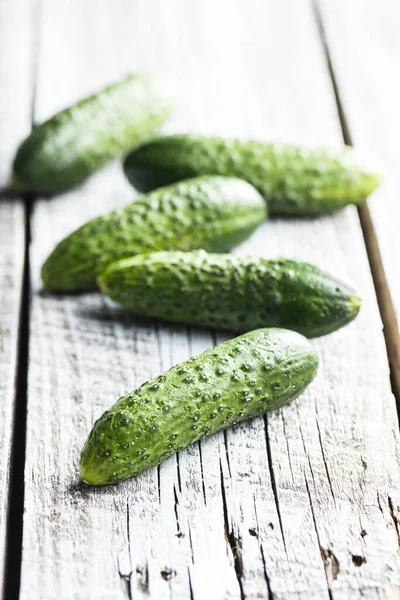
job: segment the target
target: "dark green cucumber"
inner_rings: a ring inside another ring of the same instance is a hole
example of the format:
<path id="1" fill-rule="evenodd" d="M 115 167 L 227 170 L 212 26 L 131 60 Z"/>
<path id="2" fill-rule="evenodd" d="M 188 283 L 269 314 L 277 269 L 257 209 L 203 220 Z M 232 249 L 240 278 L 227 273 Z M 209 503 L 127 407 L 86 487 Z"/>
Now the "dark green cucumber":
<path id="1" fill-rule="evenodd" d="M 96 288 L 96 276 L 109 264 L 125 257 L 160 250 L 189 250 L 199 248 L 220 252 L 228 251 L 234 246 L 248 237 L 267 216 L 265 203 L 257 191 L 249 184 L 237 179 L 218 177 L 201 177 L 159 189 L 118 210 L 92 220 L 60 242 L 47 259 L 42 268 L 42 279 L 47 288 L 54 291 L 79 291 Z"/>
<path id="2" fill-rule="evenodd" d="M 173 105 L 167 82 L 150 74 L 130 75 L 124 79 L 105 88 L 97 93 L 58 113 L 35 129 L 19 148 L 14 161 L 13 170 L 14 187 L 28 191 L 46 195 L 65 191 L 81 182 L 112 159 L 128 152 L 151 137 L 171 114 Z"/>
<path id="3" fill-rule="evenodd" d="M 188 253 L 176 252 L 162 252 L 125 259 L 109 266 L 99 279 L 100 289 L 114 300 L 139 314 L 155 317 L 186 324 L 222 328 L 242 332 L 262 327 L 283 327 L 297 331 L 308 337 L 322 336 L 336 330 L 353 320 L 359 312 L 361 301 L 352 288 L 311 264 L 285 259 L 268 260 L 263 258 L 210 254 L 202 251 Z"/>
<path id="4" fill-rule="evenodd" d="M 145 469 L 156 465 L 199 439 L 239 422 L 281 407 L 299 396 L 313 379 L 318 368 L 318 358 L 307 340 L 296 332 L 279 329 L 260 329 L 228 341 L 172 368 L 164 374 L 146 383 L 130 394 L 119 399 L 95 424 L 82 451 L 80 466 L 81 478 L 87 483 L 94 485 L 113 483 L 135 475 Z"/>
<path id="5" fill-rule="evenodd" d="M 353 149 L 346 146 L 340 149 L 308 148 L 279 143 L 269 143 L 251 140 L 226 139 L 193 135 L 173 135 L 151 141 L 126 157 L 124 168 L 129 181 L 140 190 L 145 191 L 189 177 L 208 174 L 240 177 L 255 186 L 268 202 L 270 213 L 278 215 L 315 215 L 336 210 L 346 205 L 362 203 L 380 184 L 380 175 L 363 167 L 358 160 Z"/>

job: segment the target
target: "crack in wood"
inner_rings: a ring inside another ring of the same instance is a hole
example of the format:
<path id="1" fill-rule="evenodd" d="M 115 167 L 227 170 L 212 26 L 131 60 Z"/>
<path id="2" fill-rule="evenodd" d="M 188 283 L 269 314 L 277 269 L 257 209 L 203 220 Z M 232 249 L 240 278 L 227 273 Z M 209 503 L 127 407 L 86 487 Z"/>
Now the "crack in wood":
<path id="1" fill-rule="evenodd" d="M 201 480 L 202 490 L 203 494 L 204 504 L 207 505 L 206 490 L 205 483 L 204 470 L 203 461 L 202 450 L 201 441 L 198 442 L 199 456 L 200 466 L 201 476 Z"/>
<path id="2" fill-rule="evenodd" d="M 157 465 L 157 481 L 158 497 L 159 503 L 161 506 L 161 472 L 160 465 Z"/>
<path id="3" fill-rule="evenodd" d="M 253 502 L 256 522 L 257 530 L 255 533 L 257 538 L 259 541 L 259 546 L 263 567 L 264 576 L 266 581 L 268 593 L 268 599 L 273 600 L 273 592 L 272 592 L 270 580 L 267 569 L 265 556 L 262 542 L 260 538 L 260 531 L 259 524 L 257 507 L 255 495 L 253 493 Z M 250 535 L 254 535 L 250 531 L 249 529 Z M 273 525 L 272 528 L 273 530 Z"/>
<path id="4" fill-rule="evenodd" d="M 180 470 L 180 460 L 179 451 L 176 455 L 176 459 L 177 475 L 178 488 L 180 493 L 182 493 L 181 477 Z"/>
<path id="5" fill-rule="evenodd" d="M 132 572 L 132 568 L 126 569 L 126 565 L 124 562 L 125 558 L 125 554 L 123 549 L 119 555 L 118 562 L 118 570 L 119 576 L 127 582 L 129 583 Z"/>
<path id="6" fill-rule="evenodd" d="M 310 471 L 314 486 L 316 486 L 316 484 L 313 470 L 311 462 L 311 459 L 306 447 L 304 435 L 302 429 L 300 422 L 301 423 L 300 415 L 298 405 L 297 408 L 297 413 L 299 420 L 299 430 L 301 438 L 305 456 L 307 457 L 307 459 Z"/>
<path id="7" fill-rule="evenodd" d="M 198 444 L 199 456 L 200 460 L 201 480 L 203 495 L 205 505 L 207 505 L 206 490 L 204 471 L 203 459 L 202 448 L 202 440 L 199 440 L 197 444 Z M 187 327 L 186 332 L 187 336 L 190 355 L 193 356 L 194 354 L 193 345 L 192 332 L 190 328 L 191 327 Z M 215 337 L 211 335 L 213 342 L 214 347 L 215 345 Z"/>
<path id="8" fill-rule="evenodd" d="M 334 492 L 330 475 L 326 458 L 323 446 L 321 433 L 319 424 L 318 419 L 318 415 L 317 406 L 316 409 L 316 423 L 318 434 L 319 443 L 321 451 L 324 466 L 331 493 L 335 504 L 336 504 L 336 500 Z"/>
<path id="9" fill-rule="evenodd" d="M 318 420 L 318 410 L 317 403 L 315 400 L 314 404 L 315 412 L 315 418 L 318 435 L 319 444 L 321 451 L 322 458 L 331 494 L 336 506 L 336 500 L 328 467 L 324 450 L 322 441 L 322 437 Z M 299 429 L 303 445 L 304 452 L 307 457 L 310 470 L 314 485 L 316 485 L 314 474 L 311 462 L 311 457 L 307 450 L 304 436 L 301 425 L 299 425 Z M 299 417 L 299 424 L 301 421 L 298 406 L 297 408 L 297 413 Z"/>
<path id="10" fill-rule="evenodd" d="M 266 562 L 264 554 L 264 552 L 262 544 L 260 544 L 260 548 L 263 566 L 264 574 L 267 586 L 269 600 L 273 600 L 273 593 L 271 587 L 270 581 L 267 570 L 266 566 Z"/>
<path id="11" fill-rule="evenodd" d="M 242 546 L 241 539 L 235 535 L 232 529 L 229 531 L 227 531 L 226 535 L 234 560 L 234 566 L 236 574 L 240 589 L 241 597 L 242 600 L 246 598 L 243 587 L 243 567 L 242 550 Z"/>
<path id="12" fill-rule="evenodd" d="M 276 483 L 273 465 L 269 438 L 268 431 L 268 415 L 264 415 L 264 421 L 265 435 L 267 455 L 269 471 L 271 480 L 271 484 L 277 513 L 280 527 L 283 544 L 285 551 L 287 557 L 287 549 L 282 520 Z"/>
<path id="13" fill-rule="evenodd" d="M 307 458 L 310 471 L 314 486 L 315 487 L 316 487 L 316 483 L 312 466 L 310 457 L 311 456 L 307 455 Z"/>
<path id="14" fill-rule="evenodd" d="M 184 537 L 184 533 L 181 533 L 179 517 L 178 509 L 179 501 L 175 484 L 173 488 L 174 496 L 174 510 L 176 522 L 177 530 L 177 536 L 180 537 Z"/>
<path id="15" fill-rule="evenodd" d="M 399 551 L 400 549 L 400 529 L 399 520 L 396 514 L 395 513 L 395 508 L 394 510 L 393 502 L 390 496 L 388 496 L 388 500 L 389 512 L 395 528 L 397 536 L 398 545 Z M 397 511 L 399 511 L 399 507 L 397 507 Z"/>
<path id="16" fill-rule="evenodd" d="M 380 500 L 379 494 L 379 490 L 377 493 L 377 500 L 379 509 L 382 514 L 384 513 Z"/>
<path id="17" fill-rule="evenodd" d="M 193 586 L 192 583 L 190 567 L 188 567 L 188 580 L 189 584 L 190 600 L 194 600 Z"/>
<path id="18" fill-rule="evenodd" d="M 245 596 L 243 586 L 243 567 L 241 551 L 241 542 L 240 538 L 236 536 L 232 528 L 229 524 L 228 509 L 224 484 L 224 479 L 222 465 L 220 460 L 220 471 L 221 489 L 225 535 L 226 540 L 233 558 L 236 577 L 239 585 L 241 600 L 245 600 Z"/>
<path id="19" fill-rule="evenodd" d="M 133 570 L 131 565 L 129 562 L 129 567 L 130 568 L 126 569 L 125 559 L 126 561 L 126 551 L 123 549 L 118 557 L 118 571 L 120 578 L 124 581 L 126 593 L 128 600 L 132 600 L 131 579 L 132 574 Z M 129 554 L 129 549 L 128 552 Z"/>
<path id="20" fill-rule="evenodd" d="M 232 479 L 231 469 L 229 453 L 228 449 L 228 445 L 227 430 L 224 430 L 223 432 L 224 444 L 226 460 L 228 469 L 229 477 Z"/>
<path id="21" fill-rule="evenodd" d="M 130 548 L 130 520 L 129 505 L 129 501 L 127 498 L 126 503 L 126 528 L 127 544 L 127 548 L 120 553 L 118 560 L 118 571 L 121 578 L 125 581 L 126 585 L 126 589 L 128 600 L 132 600 L 131 578 L 133 570 L 131 561 Z"/>
<path id="22" fill-rule="evenodd" d="M 162 352 L 162 347 L 159 322 L 155 321 L 154 326 L 155 334 L 157 343 L 158 353 L 160 372 L 162 373 L 166 370 L 163 363 Z M 160 465 L 157 465 L 157 475 L 158 493 L 159 503 L 161 506 L 161 469 Z"/>
<path id="23" fill-rule="evenodd" d="M 191 527 L 189 522 L 187 522 L 187 526 L 189 539 L 190 548 L 192 564 L 196 563 L 195 562 L 194 558 L 193 543 Z"/>
<path id="24" fill-rule="evenodd" d="M 333 600 L 332 590 L 330 586 L 332 581 L 336 579 L 339 572 L 339 562 L 331 549 L 322 548 L 315 515 L 310 491 L 306 475 L 305 477 L 305 485 L 309 500 L 310 508 L 318 544 L 320 549 L 321 557 L 324 567 L 329 596 L 330 600 Z"/>
<path id="25" fill-rule="evenodd" d="M 294 486 L 295 482 L 292 465 L 290 449 L 289 444 L 289 437 L 287 434 L 286 422 L 284 416 L 284 410 L 280 411 L 280 412 L 282 420 L 284 436 L 285 437 L 287 452 L 288 458 L 288 462 L 292 479 L 292 482 Z"/>

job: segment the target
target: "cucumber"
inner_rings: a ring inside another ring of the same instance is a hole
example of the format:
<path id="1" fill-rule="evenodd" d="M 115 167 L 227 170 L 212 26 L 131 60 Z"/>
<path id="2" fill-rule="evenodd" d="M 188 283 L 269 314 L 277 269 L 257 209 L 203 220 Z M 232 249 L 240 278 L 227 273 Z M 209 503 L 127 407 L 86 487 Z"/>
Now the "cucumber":
<path id="1" fill-rule="evenodd" d="M 297 331 L 308 337 L 321 336 L 335 331 L 355 318 L 359 311 L 361 301 L 352 288 L 311 264 L 281 258 L 273 260 L 261 258 L 211 254 L 201 251 L 184 253 L 180 252 L 162 252 L 125 259 L 110 265 L 98 280 L 101 290 L 115 301 L 139 314 L 191 325 L 222 328 L 238 332 L 243 332 L 262 327 L 282 327 Z"/>
<path id="2" fill-rule="evenodd" d="M 228 341 L 172 368 L 164 374 L 144 384 L 133 392 L 119 399 L 94 425 L 81 454 L 80 467 L 81 478 L 90 485 L 102 485 L 112 483 L 135 475 L 143 470 L 156 465 L 173 454 L 200 439 L 242 421 L 281 407 L 299 396 L 313 379 L 318 368 L 318 358 L 307 340 L 298 333 L 280 329 L 260 329 Z"/>
<path id="3" fill-rule="evenodd" d="M 13 181 L 16 188 L 35 193 L 47 195 L 66 191 L 80 183 L 91 174 L 102 167 L 110 160 L 128 152 L 151 137 L 172 113 L 173 103 L 167 82 L 153 75 L 147 74 L 128 75 L 125 79 L 105 88 L 97 93 L 58 113 L 35 129 L 18 149 L 13 166 Z"/>
<path id="4" fill-rule="evenodd" d="M 239 177 L 254 185 L 268 202 L 270 214 L 279 215 L 314 215 L 334 211 L 346 205 L 362 203 L 376 188 L 382 180 L 378 174 L 363 167 L 357 159 L 353 149 L 345 146 L 341 149 L 307 148 L 288 144 L 263 142 L 251 140 L 226 139 L 193 135 L 174 135 L 151 141 L 130 154 L 125 160 L 124 168 L 129 181 L 140 190 L 145 191 L 189 177 L 207 174 Z"/>
<path id="5" fill-rule="evenodd" d="M 265 203 L 260 195 L 250 184 L 237 179 L 217 177 L 201 177 L 159 189 L 118 210 L 90 221 L 61 241 L 47 259 L 42 268 L 43 283 L 51 291 L 81 291 L 96 288 L 96 276 L 109 264 L 125 257 L 160 250 L 189 250 L 199 248 L 220 252 L 228 251 L 235 245 L 247 238 L 266 217 L 267 213 Z"/>

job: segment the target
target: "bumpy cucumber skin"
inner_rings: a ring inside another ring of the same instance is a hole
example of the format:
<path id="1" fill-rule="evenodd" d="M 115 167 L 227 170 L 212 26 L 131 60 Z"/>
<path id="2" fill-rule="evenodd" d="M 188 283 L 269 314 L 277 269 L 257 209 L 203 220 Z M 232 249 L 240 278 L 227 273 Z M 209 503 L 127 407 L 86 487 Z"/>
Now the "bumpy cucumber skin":
<path id="1" fill-rule="evenodd" d="M 238 179 L 218 177 L 201 177 L 159 189 L 118 210 L 90 221 L 61 241 L 47 259 L 42 268 L 42 279 L 45 286 L 51 291 L 81 291 L 96 288 L 96 277 L 111 263 L 128 256 L 162 250 L 180 250 L 187 251 L 198 248 L 219 252 L 225 252 L 244 240 L 264 221 L 267 215 L 265 203 L 259 193 L 249 184 Z"/>
<path id="2" fill-rule="evenodd" d="M 186 253 L 178 252 L 160 252 L 144 256 L 129 258 L 110 265 L 98 280 L 103 292 L 122 305 L 140 314 L 185 324 L 223 328 L 238 332 L 248 331 L 262 327 L 281 327 L 294 330 L 308 337 L 315 337 L 331 333 L 353 320 L 359 312 L 361 301 L 352 288 L 311 264 L 281 258 L 272 260 L 255 257 L 209 254 L 203 251 Z"/>
<path id="3" fill-rule="evenodd" d="M 268 202 L 270 214 L 279 215 L 315 215 L 334 211 L 346 205 L 362 203 L 379 185 L 381 178 L 377 173 L 367 170 L 358 162 L 353 149 L 345 146 L 341 149 L 307 148 L 281 143 L 268 143 L 251 140 L 226 139 L 193 135 L 174 135 L 154 140 L 136 150 L 126 158 L 124 168 L 129 181 L 140 190 L 144 191 L 189 177 L 207 174 L 233 176 L 244 179 L 256 187 Z"/>
<path id="4" fill-rule="evenodd" d="M 315 376 L 318 365 L 318 357 L 304 337 L 294 332 L 280 329 L 261 329 L 228 341 L 172 368 L 164 374 L 146 383 L 130 394 L 119 399 L 95 424 L 82 451 L 80 466 L 81 477 L 87 484 L 100 485 L 112 483 L 135 475 L 145 469 L 155 465 L 198 440 L 236 423 L 281 407 L 300 395 Z"/>
<path id="5" fill-rule="evenodd" d="M 18 149 L 13 166 L 13 178 L 15 187 L 31 192 L 47 195 L 66 191 L 78 184 L 112 159 L 128 152 L 151 137 L 172 113 L 174 103 L 167 82 L 154 75 L 148 74 L 130 75 L 124 79 L 105 88 L 97 93 L 58 113 L 34 130 Z"/>

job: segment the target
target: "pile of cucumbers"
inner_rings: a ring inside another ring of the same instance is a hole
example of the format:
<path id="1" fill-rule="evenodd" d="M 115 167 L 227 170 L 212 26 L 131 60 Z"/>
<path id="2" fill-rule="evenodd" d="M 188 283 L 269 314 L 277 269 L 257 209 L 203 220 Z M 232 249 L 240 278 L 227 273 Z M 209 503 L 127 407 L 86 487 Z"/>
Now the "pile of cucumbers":
<path id="1" fill-rule="evenodd" d="M 114 484 L 160 462 L 199 439 L 238 422 L 281 407 L 301 394 L 317 373 L 318 357 L 306 338 L 327 335 L 352 321 L 360 311 L 361 299 L 351 287 L 313 265 L 283 258 L 269 259 L 229 254 L 231 249 L 246 239 L 270 215 L 282 216 L 309 216 L 332 212 L 350 204 L 360 204 L 378 187 L 381 176 L 363 166 L 350 146 L 336 150 L 257 141 L 186 135 L 152 138 L 173 112 L 174 104 L 168 82 L 150 74 L 131 75 L 68 108 L 36 128 L 18 149 L 13 166 L 13 186 L 20 191 L 49 196 L 72 189 L 115 157 L 125 156 L 124 169 L 129 182 L 144 194 L 127 206 L 89 221 L 58 244 L 42 266 L 42 281 L 50 292 L 80 292 L 97 289 L 137 314 L 194 326 L 223 328 L 241 335 L 176 366 L 122 398 L 95 423 L 81 454 L 81 478 L 90 485 Z"/>

